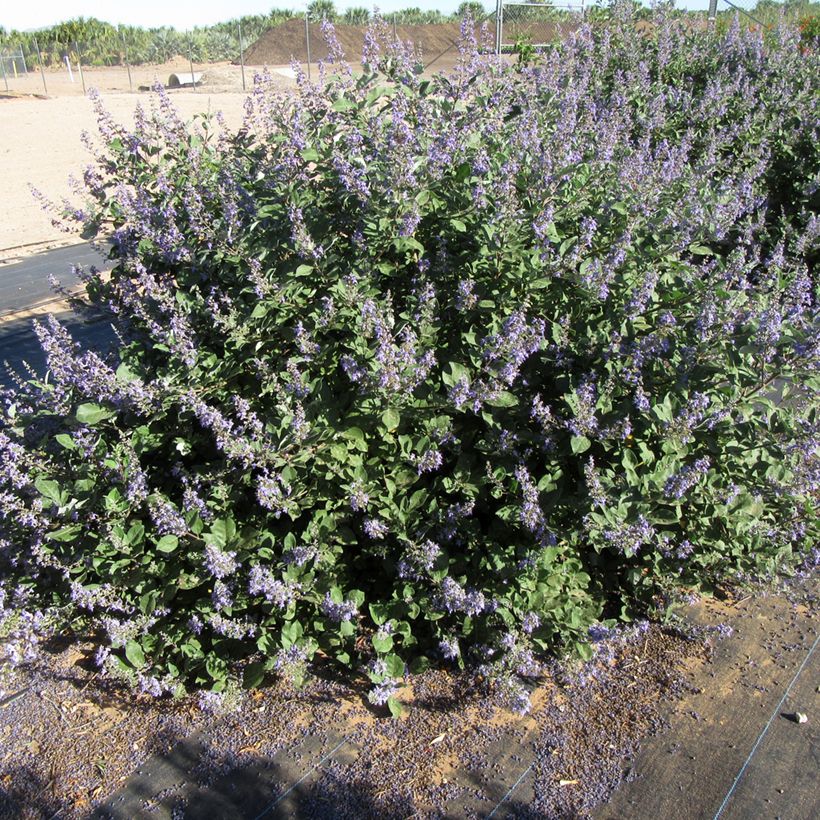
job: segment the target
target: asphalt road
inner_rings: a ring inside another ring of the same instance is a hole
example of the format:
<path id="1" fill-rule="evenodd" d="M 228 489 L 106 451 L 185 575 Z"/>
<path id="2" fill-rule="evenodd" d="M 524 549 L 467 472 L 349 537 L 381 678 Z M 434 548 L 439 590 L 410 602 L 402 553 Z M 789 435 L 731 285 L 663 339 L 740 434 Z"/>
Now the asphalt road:
<path id="1" fill-rule="evenodd" d="M 107 263 L 88 243 L 83 243 L 32 255 L 21 261 L 0 266 L 0 317 L 42 306 L 56 297 L 49 283 L 49 275 L 56 277 L 65 288 L 70 289 L 78 284 L 78 279 L 72 269 L 74 265 L 105 267 Z M 9 369 L 24 375 L 23 362 L 28 363 L 41 376 L 45 371 L 45 360 L 32 326 L 32 318 L 9 319 L 0 325 L 0 387 L 10 386 L 13 382 Z M 108 346 L 115 337 L 105 321 L 87 322 L 68 311 L 56 314 L 78 342 L 84 346 L 102 349 Z"/>
<path id="2" fill-rule="evenodd" d="M 0 325 L 0 389 L 13 386 L 12 371 L 27 379 L 24 363 L 28 364 L 41 377 L 46 371 L 45 358 L 33 329 L 33 318 L 26 318 L 11 321 Z M 84 348 L 91 348 L 104 352 L 116 339 L 111 326 L 104 320 L 89 322 L 69 312 L 56 314 L 56 316 L 69 331 L 74 339 Z"/>
<path id="3" fill-rule="evenodd" d="M 109 263 L 86 242 L 35 254 L 18 262 L 0 265 L 0 316 L 6 315 L 30 308 L 48 301 L 55 296 L 49 283 L 49 275 L 56 277 L 65 288 L 72 288 L 78 284 L 78 279 L 72 269 L 74 265 L 90 266 L 95 265 L 102 270 Z"/>

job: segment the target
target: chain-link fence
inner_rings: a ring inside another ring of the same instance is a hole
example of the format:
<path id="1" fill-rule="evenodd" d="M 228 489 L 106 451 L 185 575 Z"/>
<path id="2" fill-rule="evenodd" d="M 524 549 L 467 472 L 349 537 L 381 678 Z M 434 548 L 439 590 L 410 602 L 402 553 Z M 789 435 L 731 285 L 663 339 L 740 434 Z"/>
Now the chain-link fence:
<path id="1" fill-rule="evenodd" d="M 27 74 L 27 64 L 22 49 L 18 47 L 16 51 L 9 49 L 0 49 L 0 75 L 3 79 L 5 90 L 9 92 L 9 78 L 15 79 L 22 75 Z"/>
<path id="2" fill-rule="evenodd" d="M 292 63 L 299 64 L 309 77 L 316 71 L 317 62 L 328 60 L 329 50 L 322 31 L 322 15 L 305 13 L 302 17 L 285 20 L 268 29 L 246 33 L 238 25 L 233 32 L 222 31 L 219 36 L 195 29 L 188 33 L 167 29 L 153 31 L 147 40 L 111 27 L 92 37 L 79 35 L 74 39 L 50 40 L 46 34 L 26 36 L 21 42 L 0 43 L 6 92 L 55 96 L 83 94 L 92 86 L 106 93 L 148 89 L 158 81 L 170 87 L 227 91 L 247 90 L 254 70 L 265 65 L 285 84 L 295 79 Z M 458 44 L 461 34 L 461 23 L 443 18 L 441 22 L 416 21 L 406 15 L 384 15 L 382 34 L 415 46 L 420 64 L 429 72 L 444 68 L 458 58 Z M 367 26 L 366 18 L 358 23 L 336 22 L 336 32 L 348 60 L 355 66 L 361 58 Z M 495 10 L 473 21 L 479 47 L 493 52 L 498 38 Z"/>
<path id="3" fill-rule="evenodd" d="M 246 66 L 268 66 L 283 85 L 293 83 L 295 76 L 290 63 L 299 63 L 309 76 L 318 62 L 327 59 L 328 51 L 321 29 L 321 16 L 306 13 L 303 17 L 280 20 L 276 25 L 243 31 L 242 24 L 227 25 L 216 31 L 195 28 L 188 32 L 165 29 L 149 31 L 104 26 L 89 36 L 87 29 L 62 33 L 56 42 L 48 32 L 20 36 L 19 41 L 0 40 L 0 78 L 6 93 L 59 95 L 82 94 L 92 85 L 105 93 L 142 90 L 160 82 L 175 88 L 216 91 L 246 91 L 254 69 L 246 72 Z M 587 19 L 595 20 L 606 13 L 598 0 L 570 0 L 565 4 L 522 0 L 497 0 L 496 8 L 475 21 L 479 46 L 499 53 L 544 48 L 566 37 Z M 459 23 L 442 17 L 440 22 L 417 21 L 405 12 L 384 17 L 383 31 L 404 42 L 414 43 L 425 71 L 432 72 L 451 65 L 458 55 Z M 727 28 L 736 15 L 745 27 L 772 28 L 784 17 L 799 15 L 799 3 L 764 3 L 759 0 L 691 0 L 689 9 L 696 8 L 704 26 L 710 17 L 718 30 Z M 360 60 L 368 15 L 348 15 L 335 23 L 348 60 L 354 65 Z"/>
<path id="4" fill-rule="evenodd" d="M 584 17 L 586 5 L 585 0 L 574 3 L 556 5 L 546 2 L 508 2 L 504 1 L 498 4 L 498 15 L 501 21 L 500 36 L 497 47 L 500 52 L 507 52 L 516 47 L 528 46 L 542 48 L 561 39 L 580 25 Z"/>
<path id="5" fill-rule="evenodd" d="M 198 89 L 206 66 L 210 71 L 212 83 L 224 90 L 245 90 L 247 86 L 244 57 L 248 42 L 239 25 L 232 36 L 202 38 L 197 30 L 190 32 L 159 30 L 149 39 L 135 44 L 124 32 L 104 31 L 101 36 L 59 41 L 41 39 L 36 36 L 24 36 L 19 42 L 9 41 L 0 44 L 0 80 L 6 93 L 58 95 L 83 94 L 92 86 L 108 91 L 136 91 L 151 87 L 156 82 L 168 83 L 172 73 L 176 80 L 171 85 Z"/>

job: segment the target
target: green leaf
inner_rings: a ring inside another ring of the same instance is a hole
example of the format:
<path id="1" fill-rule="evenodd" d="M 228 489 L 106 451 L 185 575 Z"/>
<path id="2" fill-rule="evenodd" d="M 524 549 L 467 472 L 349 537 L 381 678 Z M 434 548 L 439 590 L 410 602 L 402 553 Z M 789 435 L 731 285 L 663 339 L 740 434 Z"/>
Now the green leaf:
<path id="1" fill-rule="evenodd" d="M 47 534 L 47 539 L 60 542 L 68 542 L 74 540 L 79 535 L 82 530 L 82 526 L 77 524 L 60 528 Z"/>
<path id="2" fill-rule="evenodd" d="M 265 664 L 262 662 L 255 662 L 248 665 L 245 669 L 243 675 L 242 688 L 248 690 L 260 687 L 265 678 Z"/>
<path id="3" fill-rule="evenodd" d="M 574 454 L 579 454 L 588 450 L 591 446 L 591 442 L 586 436 L 572 436 L 570 444 L 571 444 L 571 449 Z"/>
<path id="4" fill-rule="evenodd" d="M 708 247 L 702 244 L 694 243 L 689 246 L 689 252 L 694 255 L 699 256 L 709 256 L 714 255 L 714 252 Z"/>
<path id="5" fill-rule="evenodd" d="M 334 101 L 331 107 L 335 112 L 342 112 L 354 109 L 358 106 L 354 101 L 345 97 L 341 97 Z"/>
<path id="6" fill-rule="evenodd" d="M 390 654 L 383 659 L 386 665 L 387 673 L 390 677 L 397 678 L 403 678 L 405 671 L 405 665 L 403 660 L 396 654 Z"/>
<path id="7" fill-rule="evenodd" d="M 64 502 L 64 497 L 59 485 L 56 481 L 39 478 L 35 480 L 35 487 L 42 495 L 55 503 L 56 505 L 61 506 Z"/>
<path id="8" fill-rule="evenodd" d="M 430 660 L 424 656 L 416 656 L 411 663 L 409 667 L 411 674 L 421 674 L 430 668 Z"/>
<path id="9" fill-rule="evenodd" d="M 454 218 L 450 220 L 450 224 L 453 229 L 458 232 L 463 233 L 467 231 L 467 227 L 465 223 L 461 220 Z"/>
<path id="10" fill-rule="evenodd" d="M 185 590 L 193 589 L 199 586 L 203 583 L 203 578 L 196 573 L 181 573 L 178 584 L 180 589 Z"/>
<path id="11" fill-rule="evenodd" d="M 164 553 L 170 553 L 175 551 L 179 545 L 179 541 L 177 535 L 165 535 L 157 542 L 156 547 L 157 551 Z"/>
<path id="12" fill-rule="evenodd" d="M 117 380 L 128 383 L 129 382 L 139 380 L 139 375 L 132 371 L 126 363 L 121 363 L 116 370 L 116 376 Z"/>
<path id="13" fill-rule="evenodd" d="M 379 633 L 375 633 L 371 640 L 374 648 L 377 652 L 382 653 L 388 652 L 393 648 L 394 642 L 392 636 L 389 635 L 379 636 Z"/>
<path id="14" fill-rule="evenodd" d="M 575 644 L 576 651 L 580 658 L 586 661 L 591 660 L 594 654 L 593 647 L 589 643 L 577 641 Z"/>
<path id="15" fill-rule="evenodd" d="M 204 655 L 200 642 L 195 638 L 190 638 L 184 643 L 180 645 L 180 653 L 185 657 L 194 660 L 201 659 Z"/>
<path id="16" fill-rule="evenodd" d="M 126 644 L 125 649 L 125 654 L 127 659 L 135 669 L 142 669 L 145 665 L 145 659 L 142 648 L 139 643 L 133 640 L 129 640 Z"/>
<path id="17" fill-rule="evenodd" d="M 401 716 L 402 712 L 402 705 L 394 696 L 390 696 L 387 701 L 387 705 L 390 712 L 393 718 L 397 719 Z"/>
<path id="18" fill-rule="evenodd" d="M 504 408 L 516 406 L 519 401 L 516 395 L 508 391 L 499 391 L 495 396 L 487 400 L 487 404 L 493 407 Z"/>
<path id="19" fill-rule="evenodd" d="M 399 413 L 396 409 L 389 408 L 382 413 L 381 420 L 385 427 L 389 432 L 393 432 L 398 428 L 401 418 Z"/>
<path id="20" fill-rule="evenodd" d="M 148 615 L 155 610 L 161 593 L 157 590 L 153 590 L 139 597 L 139 606 L 140 610 L 144 615 Z"/>
<path id="21" fill-rule="evenodd" d="M 298 642 L 299 639 L 303 636 L 304 632 L 302 625 L 299 621 L 294 620 L 287 623 L 283 626 L 281 631 L 282 637 L 282 645 L 287 648 Z"/>
<path id="22" fill-rule="evenodd" d="M 141 521 L 136 521 L 131 526 L 125 536 L 126 543 L 132 546 L 138 545 L 143 540 L 145 532 L 145 528 Z"/>
<path id="23" fill-rule="evenodd" d="M 93 426 L 101 422 L 114 416 L 115 412 L 96 404 L 90 403 L 85 403 L 78 406 L 75 416 L 79 423 Z"/>
<path id="24" fill-rule="evenodd" d="M 449 387 L 454 385 L 463 379 L 469 380 L 470 374 L 468 369 L 459 363 L 450 361 L 447 365 L 447 369 L 442 372 L 442 380 L 445 385 Z"/>
<path id="25" fill-rule="evenodd" d="M 676 509 L 677 508 L 665 507 L 659 507 L 650 513 L 647 517 L 650 523 L 657 524 L 676 524 L 681 519 Z"/>
<path id="26" fill-rule="evenodd" d="M 216 520 L 211 527 L 211 531 L 205 534 L 206 541 L 213 544 L 218 547 L 223 548 L 230 544 L 236 534 L 236 525 L 232 518 Z"/>
<path id="27" fill-rule="evenodd" d="M 371 617 L 376 625 L 380 626 L 386 622 L 389 618 L 389 605 L 382 603 L 371 603 L 369 606 L 369 610 Z"/>
<path id="28" fill-rule="evenodd" d="M 77 446 L 72 438 L 69 434 L 62 433 L 55 436 L 55 440 L 64 448 L 70 450 L 77 449 Z"/>
<path id="29" fill-rule="evenodd" d="M 207 657 L 206 664 L 206 670 L 213 680 L 218 682 L 226 680 L 228 675 L 228 664 L 226 660 L 212 653 Z"/>
<path id="30" fill-rule="evenodd" d="M 408 510 L 412 511 L 422 506 L 427 499 L 429 493 L 424 489 L 419 489 L 411 495 L 409 502 Z"/>

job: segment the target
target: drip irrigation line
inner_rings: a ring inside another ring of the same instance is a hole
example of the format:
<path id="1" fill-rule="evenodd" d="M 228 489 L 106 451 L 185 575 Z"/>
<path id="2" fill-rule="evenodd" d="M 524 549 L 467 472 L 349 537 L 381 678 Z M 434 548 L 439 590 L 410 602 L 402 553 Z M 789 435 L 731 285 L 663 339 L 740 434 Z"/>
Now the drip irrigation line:
<path id="1" fill-rule="evenodd" d="M 33 688 L 29 685 L 18 691 L 4 698 L 0 699 L 0 708 L 6 707 L 8 705 L 24 696 Z"/>
<path id="2" fill-rule="evenodd" d="M 765 735 L 782 707 L 794 684 L 804 669 L 814 652 L 820 640 L 820 633 L 818 633 L 811 648 L 798 669 L 754 744 L 746 760 L 742 766 L 714 816 L 713 820 L 718 820 L 727 806 L 739 783 Z"/>
<path id="3" fill-rule="evenodd" d="M 747 16 L 761 27 L 761 29 L 765 28 L 764 24 L 750 13 L 730 0 L 722 0 L 731 7 Z"/>
<path id="4" fill-rule="evenodd" d="M 284 799 L 306 779 L 310 775 L 320 767 L 343 745 L 347 742 L 346 736 L 329 752 L 317 763 L 311 768 L 289 788 L 267 805 L 263 811 L 254 818 L 254 820 L 260 820 L 272 809 Z"/>
<path id="5" fill-rule="evenodd" d="M 519 777 L 502 798 L 495 806 L 490 813 L 486 816 L 485 820 L 490 820 L 501 806 L 512 794 L 535 765 L 535 760 L 533 760 L 524 772 Z"/>

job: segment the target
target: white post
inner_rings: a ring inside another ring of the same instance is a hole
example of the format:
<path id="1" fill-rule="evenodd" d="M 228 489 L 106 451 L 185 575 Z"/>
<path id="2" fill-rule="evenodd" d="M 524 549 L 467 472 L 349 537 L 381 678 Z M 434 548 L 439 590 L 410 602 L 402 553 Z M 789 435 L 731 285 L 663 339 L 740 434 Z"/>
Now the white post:
<path id="1" fill-rule="evenodd" d="M 64 57 L 64 61 L 66 65 L 71 83 L 73 84 L 74 82 L 73 74 L 70 61 L 67 53 Z"/>

